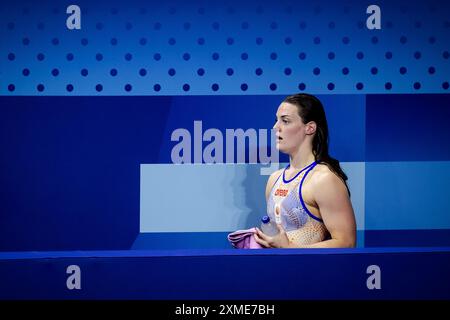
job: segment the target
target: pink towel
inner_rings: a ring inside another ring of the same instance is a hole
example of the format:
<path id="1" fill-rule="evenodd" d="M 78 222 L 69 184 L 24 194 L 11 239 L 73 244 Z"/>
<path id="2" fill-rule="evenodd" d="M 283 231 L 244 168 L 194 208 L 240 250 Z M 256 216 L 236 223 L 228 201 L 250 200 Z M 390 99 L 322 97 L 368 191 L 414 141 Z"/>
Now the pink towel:
<path id="1" fill-rule="evenodd" d="M 256 241 L 253 235 L 257 232 L 255 228 L 250 228 L 252 229 L 240 230 L 236 231 L 228 235 L 228 239 L 232 245 L 234 247 L 238 249 L 262 249 L 263 247 L 259 244 Z"/>

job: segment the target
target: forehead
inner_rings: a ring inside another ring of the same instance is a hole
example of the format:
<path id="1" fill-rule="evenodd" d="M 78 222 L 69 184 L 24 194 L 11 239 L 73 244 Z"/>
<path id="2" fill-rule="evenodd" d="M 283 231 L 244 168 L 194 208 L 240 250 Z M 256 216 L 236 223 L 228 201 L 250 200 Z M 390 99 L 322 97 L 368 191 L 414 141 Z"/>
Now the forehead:
<path id="1" fill-rule="evenodd" d="M 280 105 L 278 108 L 277 113 L 276 113 L 278 117 L 285 115 L 293 116 L 297 115 L 299 117 L 297 108 L 295 105 L 288 103 L 284 102 L 280 104 Z"/>

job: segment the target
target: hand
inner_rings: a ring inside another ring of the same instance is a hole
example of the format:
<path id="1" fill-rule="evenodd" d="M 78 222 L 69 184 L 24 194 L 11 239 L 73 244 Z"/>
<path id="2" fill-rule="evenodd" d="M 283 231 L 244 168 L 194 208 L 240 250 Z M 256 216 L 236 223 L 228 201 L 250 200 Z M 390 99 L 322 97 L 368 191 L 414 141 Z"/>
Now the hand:
<path id="1" fill-rule="evenodd" d="M 290 247 L 290 242 L 284 229 L 281 224 L 277 224 L 277 225 L 279 232 L 278 234 L 272 237 L 265 235 L 262 231 L 257 228 L 254 229 L 256 229 L 256 233 L 254 235 L 256 242 L 260 244 L 262 246 L 266 248 L 286 248 Z"/>

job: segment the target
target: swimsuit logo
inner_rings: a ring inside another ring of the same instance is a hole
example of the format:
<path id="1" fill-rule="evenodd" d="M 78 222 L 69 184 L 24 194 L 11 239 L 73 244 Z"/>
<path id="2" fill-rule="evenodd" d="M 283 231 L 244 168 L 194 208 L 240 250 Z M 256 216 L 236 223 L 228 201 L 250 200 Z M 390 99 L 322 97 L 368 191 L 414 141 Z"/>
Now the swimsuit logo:
<path id="1" fill-rule="evenodd" d="M 279 196 L 286 197 L 289 190 L 285 189 L 277 189 L 275 192 L 275 196 Z"/>

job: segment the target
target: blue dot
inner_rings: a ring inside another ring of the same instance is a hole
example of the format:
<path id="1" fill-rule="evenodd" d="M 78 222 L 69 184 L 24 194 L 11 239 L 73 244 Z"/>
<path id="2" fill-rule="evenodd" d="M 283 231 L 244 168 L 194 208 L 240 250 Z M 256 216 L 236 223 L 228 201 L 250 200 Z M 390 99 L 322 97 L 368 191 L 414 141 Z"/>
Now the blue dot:
<path id="1" fill-rule="evenodd" d="M 442 83 L 442 88 L 446 90 L 449 88 L 449 82 L 446 82 Z"/>
<path id="2" fill-rule="evenodd" d="M 185 22 L 183 26 L 184 30 L 189 30 L 191 28 L 191 24 L 189 22 Z"/>
<path id="3" fill-rule="evenodd" d="M 168 73 L 170 76 L 174 76 L 176 74 L 176 70 L 174 68 L 170 68 L 168 71 Z"/>
<path id="4" fill-rule="evenodd" d="M 335 27 L 335 22 L 331 22 L 328 24 L 328 28 L 330 29 L 334 29 Z"/>
<path id="5" fill-rule="evenodd" d="M 278 24 L 276 22 L 272 22 L 270 25 L 270 28 L 274 30 L 278 28 Z"/>
<path id="6" fill-rule="evenodd" d="M 161 23 L 157 22 L 154 24 L 154 30 L 160 30 L 162 26 Z"/>
<path id="7" fill-rule="evenodd" d="M 219 85 L 215 83 L 212 85 L 212 90 L 214 91 L 218 91 L 219 89 Z"/>
<path id="8" fill-rule="evenodd" d="M 103 24 L 100 22 L 99 21 L 96 25 L 96 29 L 98 30 L 102 30 L 103 28 Z"/>
<path id="9" fill-rule="evenodd" d="M 392 84 L 390 82 L 386 82 L 385 85 L 385 89 L 389 90 L 392 89 Z"/>
<path id="10" fill-rule="evenodd" d="M 88 74 L 88 70 L 86 69 L 82 69 L 81 72 L 82 77 L 83 76 L 87 76 Z"/>
<path id="11" fill-rule="evenodd" d="M 378 69 L 376 67 L 372 67 L 371 69 L 371 73 L 374 75 L 376 75 L 378 73 Z"/>
<path id="12" fill-rule="evenodd" d="M 169 45 L 175 45 L 176 44 L 176 40 L 174 38 L 170 38 L 168 41 Z"/>
<path id="13" fill-rule="evenodd" d="M 220 58 L 218 57 L 220 57 L 218 53 L 213 53 L 212 55 L 212 59 L 216 61 Z"/>
<path id="14" fill-rule="evenodd" d="M 96 60 L 99 61 L 103 60 L 103 55 L 101 53 L 97 53 L 96 56 Z"/>
<path id="15" fill-rule="evenodd" d="M 45 55 L 41 53 L 40 52 L 37 56 L 37 60 L 42 61 L 45 59 Z"/>
<path id="16" fill-rule="evenodd" d="M 261 68 L 257 68 L 255 71 L 255 74 L 259 76 L 263 74 L 263 70 Z"/>
<path id="17" fill-rule="evenodd" d="M 414 25 L 416 29 L 417 28 L 421 28 L 421 26 L 422 26 L 420 21 L 416 21 Z"/>
<path id="18" fill-rule="evenodd" d="M 392 52 L 389 51 L 385 53 L 385 55 L 386 59 L 390 60 L 391 59 L 393 55 Z"/>
<path id="19" fill-rule="evenodd" d="M 306 85 L 304 83 L 300 83 L 298 86 L 298 88 L 299 90 L 304 91 L 306 89 Z"/>
<path id="20" fill-rule="evenodd" d="M 153 60 L 159 61 L 161 58 L 161 54 L 157 53 L 155 53 L 153 57 L 155 59 Z"/>
<path id="21" fill-rule="evenodd" d="M 132 29 L 133 26 L 132 25 L 130 22 L 127 22 L 125 28 L 126 26 L 126 30 L 128 30 L 128 31 Z"/>
<path id="22" fill-rule="evenodd" d="M 146 76 L 147 74 L 147 70 L 145 68 L 141 68 L 139 71 L 139 75 L 142 76 Z"/>
<path id="23" fill-rule="evenodd" d="M 256 39 L 256 43 L 257 45 L 261 45 L 263 43 L 263 39 L 261 37 L 257 37 Z"/>
<path id="24" fill-rule="evenodd" d="M 360 82 L 356 84 L 357 91 L 358 90 L 362 90 L 364 86 L 363 87 L 363 83 Z"/>
<path id="25" fill-rule="evenodd" d="M 316 44 L 317 45 L 318 43 L 319 45 L 321 41 L 320 37 L 315 37 L 313 41 L 315 45 Z"/>
<path id="26" fill-rule="evenodd" d="M 248 89 L 248 85 L 245 83 L 243 83 L 243 85 L 242 83 L 240 87 L 242 91 L 246 91 Z"/>
<path id="27" fill-rule="evenodd" d="M 115 46 L 116 44 L 117 46 L 118 40 L 116 38 L 112 38 L 110 41 L 111 45 Z"/>
<path id="28" fill-rule="evenodd" d="M 305 52 L 301 52 L 299 55 L 299 59 L 301 60 L 305 60 L 306 58 L 306 53 Z"/>
<path id="29" fill-rule="evenodd" d="M 103 86 L 101 84 L 97 84 L 96 87 L 95 86 L 97 92 L 101 92 L 103 90 Z"/>
<path id="30" fill-rule="evenodd" d="M 434 44 L 436 42 L 436 38 L 434 37 L 430 37 L 428 40 L 430 44 Z"/>
<path id="31" fill-rule="evenodd" d="M 112 8 L 111 10 L 111 14 L 116 15 L 118 13 L 118 9 L 116 8 Z"/>
<path id="32" fill-rule="evenodd" d="M 357 25 L 358 29 L 363 29 L 365 25 L 363 21 L 358 21 Z"/>
<path id="33" fill-rule="evenodd" d="M 435 68 L 431 66 L 431 67 L 428 68 L 428 70 L 429 74 L 434 74 L 436 70 L 435 69 Z"/>
<path id="34" fill-rule="evenodd" d="M 421 57 L 421 53 L 418 51 L 417 50 L 414 54 L 414 58 L 416 59 L 420 59 Z"/>
<path id="35" fill-rule="evenodd" d="M 139 13 L 143 15 L 147 14 L 147 9 L 145 8 L 141 8 L 139 11 Z"/>
<path id="36" fill-rule="evenodd" d="M 226 71 L 227 75 L 229 76 L 233 75 L 234 71 L 232 68 L 228 68 Z"/>
<path id="37" fill-rule="evenodd" d="M 203 76 L 205 74 L 205 70 L 203 68 L 199 68 L 197 71 L 197 73 L 199 76 Z"/>
<path id="38" fill-rule="evenodd" d="M 74 59 L 74 55 L 72 53 L 68 53 L 66 56 L 66 59 L 69 61 L 73 61 Z"/>
<path id="39" fill-rule="evenodd" d="M 205 9 L 203 8 L 199 8 L 198 11 L 199 14 L 202 15 L 205 13 Z"/>
<path id="40" fill-rule="evenodd" d="M 183 59 L 186 61 L 188 61 L 190 58 L 191 57 L 189 53 L 184 53 L 183 55 Z"/>
<path id="41" fill-rule="evenodd" d="M 9 30 L 13 30 L 15 26 L 16 25 L 12 22 L 10 22 L 7 24 L 7 27 Z"/>
<path id="42" fill-rule="evenodd" d="M 272 60 L 276 60 L 278 56 L 277 55 L 275 52 L 272 52 L 270 55 L 270 59 Z"/>
<path id="43" fill-rule="evenodd" d="M 349 44 L 350 40 L 350 38 L 346 36 L 342 38 L 342 42 L 345 44 Z"/>
<path id="44" fill-rule="evenodd" d="M 407 68 L 406 67 L 402 67 L 398 70 L 401 72 L 399 73 L 403 75 L 406 74 L 407 70 Z"/>
<path id="45" fill-rule="evenodd" d="M 184 84 L 183 87 L 183 89 L 185 92 L 190 90 L 190 85 L 188 84 Z"/>
<path id="46" fill-rule="evenodd" d="M 291 75 L 292 73 L 292 69 L 290 68 L 285 68 L 284 71 L 285 75 Z"/>
<path id="47" fill-rule="evenodd" d="M 415 82 L 413 86 L 414 86 L 414 89 L 419 90 L 421 88 L 421 84 L 419 82 Z"/>
<path id="48" fill-rule="evenodd" d="M 349 68 L 345 67 L 342 69 L 342 73 L 345 75 L 348 75 L 349 73 Z"/>
<path id="49" fill-rule="evenodd" d="M 156 83 L 153 87 L 154 91 L 159 92 L 161 89 L 161 85 L 157 84 Z"/>
<path id="50" fill-rule="evenodd" d="M 244 22 L 241 24 L 241 28 L 245 30 L 249 28 L 249 23 L 248 22 Z"/>
<path id="51" fill-rule="evenodd" d="M 53 69 L 51 73 L 52 73 L 52 75 L 56 77 L 57 76 L 59 75 L 59 70 L 55 68 L 56 69 Z"/>
<path id="52" fill-rule="evenodd" d="M 400 42 L 401 44 L 405 44 L 407 41 L 407 40 L 406 36 L 401 36 L 400 38 Z"/>
<path id="53" fill-rule="evenodd" d="M 69 84 L 66 86 L 66 89 L 68 92 L 72 92 L 74 88 L 75 87 L 71 84 Z"/>
<path id="54" fill-rule="evenodd" d="M 43 22 L 39 22 L 37 25 L 38 30 L 43 30 L 45 28 L 45 24 Z"/>
<path id="55" fill-rule="evenodd" d="M 317 67 L 313 69 L 313 74 L 315 75 L 319 75 L 320 73 L 320 68 Z"/>
<path id="56" fill-rule="evenodd" d="M 256 13 L 258 14 L 262 14 L 264 12 L 264 8 L 262 6 L 258 6 L 256 9 Z"/>
<path id="57" fill-rule="evenodd" d="M 143 46 L 147 44 L 147 39 L 145 38 L 141 38 L 139 42 L 141 46 L 142 45 Z"/>
<path id="58" fill-rule="evenodd" d="M 227 38 L 227 44 L 229 45 L 233 45 L 234 43 L 234 39 L 230 37 L 231 38 Z"/>
<path id="59" fill-rule="evenodd" d="M 84 38 L 82 40 L 81 38 L 81 43 L 84 47 L 85 46 L 88 44 L 88 39 Z"/>
<path id="60" fill-rule="evenodd" d="M 292 38 L 288 37 L 286 37 L 284 41 L 286 45 L 290 45 L 292 42 Z"/>
<path id="61" fill-rule="evenodd" d="M 15 89 L 15 85 L 13 84 L 9 84 L 8 87 L 8 91 L 13 92 Z"/>
<path id="62" fill-rule="evenodd" d="M 242 53 L 241 56 L 242 61 L 243 60 L 247 60 L 249 56 L 248 55 L 247 53 Z"/>
<path id="63" fill-rule="evenodd" d="M 118 73 L 117 69 L 114 68 L 110 70 L 110 75 L 114 77 L 115 75 L 116 77 Z"/>
<path id="64" fill-rule="evenodd" d="M 29 38 L 23 38 L 22 41 L 23 45 L 29 45 L 30 43 L 30 42 Z"/>
<path id="65" fill-rule="evenodd" d="M 333 60 L 335 57 L 335 53 L 333 52 L 329 52 L 328 55 L 328 59 Z"/>
<path id="66" fill-rule="evenodd" d="M 12 61 L 15 60 L 15 54 L 13 53 L 9 53 L 8 56 L 8 60 Z"/>
<path id="67" fill-rule="evenodd" d="M 358 60 L 359 59 L 360 60 L 364 58 L 364 56 L 363 52 L 358 52 L 356 56 Z"/>
<path id="68" fill-rule="evenodd" d="M 334 83 L 328 83 L 328 84 L 327 86 L 328 90 L 332 91 L 330 90 L 334 90 L 335 86 Z"/>
<path id="69" fill-rule="evenodd" d="M 303 21 L 302 20 L 299 24 L 299 28 L 303 30 L 307 27 L 306 23 Z"/>
<path id="70" fill-rule="evenodd" d="M 393 23 L 390 21 L 389 20 L 386 24 L 386 26 L 389 30 L 390 29 L 393 27 Z"/>
<path id="71" fill-rule="evenodd" d="M 169 14 L 172 15 L 174 15 L 176 12 L 176 8 L 175 7 L 171 7 L 169 10 Z"/>
<path id="72" fill-rule="evenodd" d="M 227 13 L 230 14 L 234 14 L 235 13 L 235 9 L 231 7 L 229 9 L 228 7 Z"/>
<path id="73" fill-rule="evenodd" d="M 204 45 L 205 43 L 205 39 L 203 38 L 198 38 L 197 43 L 200 45 Z"/>
<path id="74" fill-rule="evenodd" d="M 271 91 L 275 91 L 277 89 L 277 85 L 275 83 L 271 83 L 269 87 Z"/>
<path id="75" fill-rule="evenodd" d="M 378 42 L 378 38 L 375 36 L 374 35 L 371 39 L 371 41 L 373 44 L 377 44 Z"/>
<path id="76" fill-rule="evenodd" d="M 448 51 L 444 51 L 443 53 L 443 57 L 444 59 L 448 59 L 450 55 Z"/>
<path id="77" fill-rule="evenodd" d="M 212 25 L 212 26 L 214 30 L 218 30 L 220 27 L 219 23 L 218 22 L 214 22 Z"/>
<path id="78" fill-rule="evenodd" d="M 124 87 L 127 92 L 129 92 L 133 89 L 132 88 L 131 84 L 126 84 L 125 87 Z"/>
<path id="79" fill-rule="evenodd" d="M 58 45 L 59 43 L 59 39 L 57 38 L 53 38 L 52 41 L 53 46 L 54 45 Z"/>
<path id="80" fill-rule="evenodd" d="M 37 89 L 39 92 L 43 92 L 45 88 L 43 84 L 38 84 Z"/>
<path id="81" fill-rule="evenodd" d="M 124 58 L 125 58 L 126 61 L 131 61 L 132 59 L 132 54 L 130 53 L 126 53 Z"/>
<path id="82" fill-rule="evenodd" d="M 28 76 L 30 74 L 30 70 L 26 68 L 22 70 L 22 74 L 25 76 Z"/>

